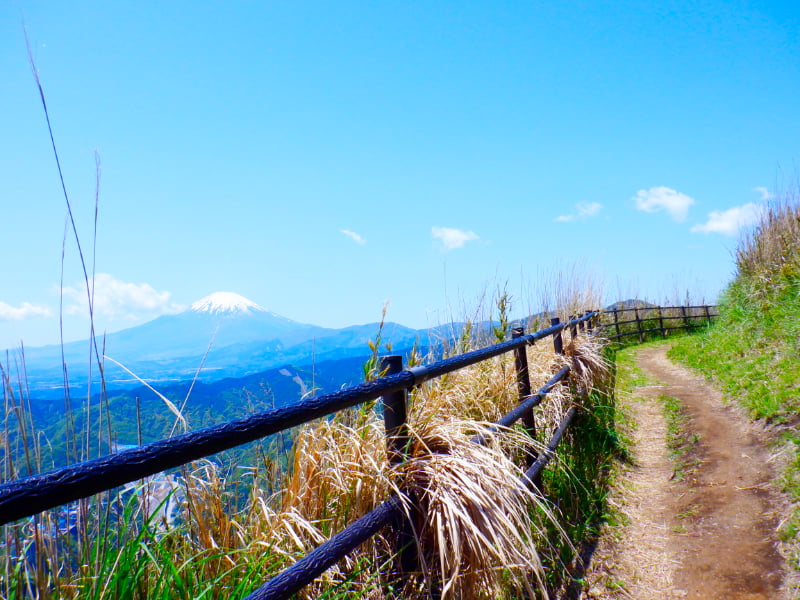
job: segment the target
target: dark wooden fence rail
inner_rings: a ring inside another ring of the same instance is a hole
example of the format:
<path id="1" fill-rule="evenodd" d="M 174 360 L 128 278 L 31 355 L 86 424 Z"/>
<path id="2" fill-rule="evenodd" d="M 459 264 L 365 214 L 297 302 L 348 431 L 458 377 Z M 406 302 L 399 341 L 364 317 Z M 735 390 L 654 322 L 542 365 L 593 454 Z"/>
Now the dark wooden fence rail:
<path id="1" fill-rule="evenodd" d="M 8 523 L 154 474 L 380 397 L 383 399 L 388 458 L 393 462 L 403 461 L 407 439 L 406 414 L 408 391 L 424 382 L 509 352 L 514 352 L 520 404 L 497 422 L 496 427 L 507 427 L 521 419 L 530 433 L 535 436 L 533 410 L 557 384 L 568 376 L 571 367 L 565 366 L 535 394 L 531 393 L 525 347 L 552 335 L 555 352 L 563 354 L 562 331 L 568 328 L 573 337 L 586 330 L 593 334 L 599 312 L 590 312 L 561 324 L 558 318 L 552 318 L 550 327 L 528 334 L 521 328 L 513 329 L 511 340 L 435 362 L 403 370 L 402 357 L 384 357 L 382 363 L 387 372 L 385 377 L 287 406 L 148 444 L 107 456 L 9 482 L 0 485 L 0 525 Z M 409 499 L 394 495 L 321 545 L 248 596 L 247 600 L 288 598 L 385 526 L 399 523 L 402 529 Z M 531 454 L 525 480 L 528 485 L 539 488 L 541 470 L 546 466 L 576 413 L 575 407 L 569 410 L 540 455 Z M 400 558 L 404 565 L 413 561 L 413 536 L 400 534 L 400 543 L 407 546 Z"/>
<path id="2" fill-rule="evenodd" d="M 639 342 L 643 342 L 648 334 L 658 334 L 665 338 L 670 332 L 677 331 L 689 332 L 695 329 L 710 325 L 713 319 L 719 316 L 718 307 L 714 305 L 701 305 L 697 306 L 649 306 L 606 309 L 600 313 L 600 326 L 603 330 L 605 339 L 618 340 L 630 336 L 637 336 Z M 680 322 L 675 325 L 676 320 Z"/>

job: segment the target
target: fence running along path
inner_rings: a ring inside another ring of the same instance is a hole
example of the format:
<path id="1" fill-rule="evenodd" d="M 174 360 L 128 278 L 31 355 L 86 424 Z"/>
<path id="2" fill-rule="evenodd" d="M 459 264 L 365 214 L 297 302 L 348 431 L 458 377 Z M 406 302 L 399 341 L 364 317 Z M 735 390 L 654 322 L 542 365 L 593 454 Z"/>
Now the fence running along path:
<path id="1" fill-rule="evenodd" d="M 606 317 L 601 324 L 602 328 L 609 331 L 604 337 L 609 340 L 617 340 L 629 336 L 638 336 L 638 341 L 643 342 L 648 334 L 657 333 L 664 337 L 673 331 L 682 331 L 689 332 L 695 329 L 710 325 L 714 319 L 719 316 L 718 307 L 714 305 L 700 305 L 698 306 L 648 306 L 606 309 L 600 313 Z M 676 326 L 672 324 L 675 320 L 682 322 Z"/>
<path id="2" fill-rule="evenodd" d="M 232 448 L 368 401 L 382 397 L 389 461 L 404 461 L 404 450 L 407 444 L 406 409 L 409 390 L 427 381 L 509 352 L 514 352 L 520 404 L 496 423 L 496 427 L 507 427 L 521 419 L 531 436 L 536 436 L 533 411 L 553 387 L 568 376 L 571 367 L 565 365 L 536 393 L 531 393 L 525 347 L 552 335 L 555 352 L 563 354 L 562 330 L 569 328 L 573 338 L 586 328 L 591 333 L 600 312 L 590 312 L 563 323 L 553 317 L 550 327 L 528 334 L 520 327 L 513 330 L 511 340 L 428 364 L 404 369 L 401 356 L 382 357 L 382 367 L 389 373 L 384 377 L 335 392 L 307 399 L 293 405 L 270 410 L 91 460 L 5 483 L 0 486 L 0 526 L 73 501 L 90 496 L 224 450 Z M 249 595 L 246 600 L 274 600 L 288 598 L 388 524 L 398 526 L 402 532 L 397 549 L 404 567 L 415 562 L 413 538 L 404 524 L 408 499 L 393 495 L 373 510 L 355 521 Z M 576 414 L 576 406 L 568 411 L 545 448 L 538 456 L 532 453 L 524 476 L 526 484 L 538 489 L 541 484 L 540 475 Z M 474 441 L 482 443 L 479 435 Z"/>

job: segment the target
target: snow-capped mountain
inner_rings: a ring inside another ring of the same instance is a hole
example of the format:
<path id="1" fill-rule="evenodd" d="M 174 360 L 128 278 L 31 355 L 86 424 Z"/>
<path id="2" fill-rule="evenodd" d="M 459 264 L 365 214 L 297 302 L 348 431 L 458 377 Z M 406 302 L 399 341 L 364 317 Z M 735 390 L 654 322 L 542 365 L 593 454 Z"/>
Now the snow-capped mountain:
<path id="1" fill-rule="evenodd" d="M 190 310 L 197 313 L 206 313 L 214 315 L 229 314 L 237 313 L 240 314 L 251 314 L 254 312 L 269 312 L 254 302 L 240 295 L 230 292 L 215 292 L 195 302 L 191 305 Z M 270 313 L 274 316 L 279 316 L 274 313 Z"/>
<path id="2" fill-rule="evenodd" d="M 229 292 L 216 292 L 193 303 L 189 309 L 175 315 L 164 315 L 138 326 L 108 334 L 104 338 L 105 354 L 119 361 L 147 361 L 168 360 L 177 356 L 202 356 L 210 346 L 212 350 L 243 342 L 279 340 L 283 343 L 293 343 L 314 336 L 317 326 L 296 322 L 267 310 L 245 297 Z M 69 343 L 63 347 L 68 357 L 75 351 L 85 355 L 89 344 L 85 341 Z M 60 357 L 61 349 L 58 345 L 31 350 L 37 355 L 50 354 Z"/>
<path id="3" fill-rule="evenodd" d="M 192 378 L 195 372 L 203 365 L 200 378 L 209 381 L 230 377 L 239 377 L 287 364 L 306 365 L 315 360 L 334 359 L 369 355 L 367 340 L 374 338 L 379 324 L 358 325 L 342 329 L 332 329 L 294 321 L 263 308 L 253 301 L 232 292 L 216 292 L 193 303 L 189 309 L 174 315 L 165 315 L 136 327 L 109 334 L 97 341 L 101 352 L 114 360 L 105 362 L 106 384 L 117 387 L 137 382 L 130 375 L 115 365 L 113 361 L 119 362 L 142 379 L 156 381 Z M 26 348 L 27 381 L 33 391 L 59 388 L 63 383 L 61 363 L 62 350 L 60 346 Z M 72 380 L 86 381 L 88 370 L 89 341 L 66 343 L 62 349 Z M 384 340 L 391 340 L 396 348 L 409 348 L 420 333 L 415 330 L 387 322 L 384 329 Z"/>

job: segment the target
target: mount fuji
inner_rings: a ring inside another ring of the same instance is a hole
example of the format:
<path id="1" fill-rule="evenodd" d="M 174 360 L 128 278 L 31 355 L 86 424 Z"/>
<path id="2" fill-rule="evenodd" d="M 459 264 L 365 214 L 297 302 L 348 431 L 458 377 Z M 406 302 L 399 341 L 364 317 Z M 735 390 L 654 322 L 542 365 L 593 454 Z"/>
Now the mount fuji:
<path id="1" fill-rule="evenodd" d="M 242 296 L 229 292 L 216 292 L 193 303 L 189 309 L 174 315 L 165 315 L 136 327 L 109 334 L 97 340 L 100 352 L 113 360 L 105 362 L 104 371 L 107 388 L 122 388 L 140 385 L 140 380 L 162 383 L 193 378 L 199 369 L 198 379 L 209 382 L 231 377 L 240 377 L 286 365 L 302 366 L 322 361 L 365 356 L 371 353 L 366 342 L 374 338 L 380 325 L 376 323 L 333 329 L 294 321 L 270 311 Z M 27 382 L 32 394 L 41 397 L 63 395 L 62 346 L 25 348 Z M 87 388 L 89 370 L 89 340 L 64 344 L 63 352 L 73 391 L 79 392 Z M 411 329 L 395 323 L 385 323 L 381 337 L 397 350 L 410 348 L 417 339 L 426 346 L 428 332 Z M 114 363 L 123 364 L 135 377 Z M 96 364 L 91 371 L 97 374 Z"/>
<path id="2" fill-rule="evenodd" d="M 279 340 L 282 344 L 293 343 L 317 335 L 323 328 L 294 321 L 271 312 L 244 297 L 228 292 L 217 292 L 193 303 L 189 309 L 175 315 L 164 315 L 142 325 L 106 336 L 107 355 L 119 360 L 114 353 L 129 360 L 135 357 L 137 361 L 168 360 L 177 356 L 202 356 L 208 348 L 219 350 L 233 344 Z"/>

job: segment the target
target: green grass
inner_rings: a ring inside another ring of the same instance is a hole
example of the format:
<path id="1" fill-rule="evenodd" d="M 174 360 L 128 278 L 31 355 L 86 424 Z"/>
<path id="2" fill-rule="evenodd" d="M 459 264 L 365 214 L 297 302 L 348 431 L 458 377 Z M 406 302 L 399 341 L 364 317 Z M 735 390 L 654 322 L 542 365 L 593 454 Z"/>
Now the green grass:
<path id="1" fill-rule="evenodd" d="M 641 371 L 636 369 L 631 349 L 615 350 L 607 347 L 604 351 L 610 366 L 608 379 L 601 391 L 593 392 L 587 402 L 591 409 L 582 415 L 565 439 L 566 444 L 559 448 L 559 468 L 545 471 L 544 483 L 549 497 L 556 499 L 569 537 L 577 546 L 582 542 L 590 542 L 609 531 L 618 531 L 617 526 L 625 522 L 625 517 L 610 500 L 621 465 L 630 462 L 631 438 L 633 423 L 629 401 L 629 392 L 643 381 Z M 571 549 L 562 543 L 558 556 L 550 556 L 549 570 L 554 585 L 557 579 L 569 576 L 566 566 L 571 556 Z M 587 589 L 588 581 L 579 576 L 583 573 L 579 567 L 576 578 L 570 580 L 567 588 L 574 592 Z M 603 585 L 614 586 L 618 583 L 609 581 Z"/>
<path id="2" fill-rule="evenodd" d="M 728 397 L 735 399 L 745 407 L 753 418 L 779 423 L 790 422 L 800 409 L 800 283 L 781 291 L 768 304 L 760 306 L 750 301 L 750 285 L 746 282 L 735 282 L 726 292 L 718 324 L 702 334 L 680 338 L 668 355 L 697 369 L 718 382 Z"/>
<path id="3" fill-rule="evenodd" d="M 577 417 L 558 450 L 558 465 L 544 471 L 543 483 L 546 494 L 557 506 L 559 513 L 559 521 L 572 545 L 556 533 L 551 535 L 547 548 L 548 573 L 553 588 L 566 574 L 565 565 L 569 564 L 573 557 L 574 546 L 599 535 L 603 525 L 616 519 L 607 501 L 616 471 L 615 466 L 619 458 L 627 456 L 625 442 L 618 432 L 618 417 L 614 395 L 609 391 L 593 392 L 584 404 L 588 409 Z"/>
<path id="4" fill-rule="evenodd" d="M 637 349 L 645 345 L 644 344 L 637 346 L 627 346 L 616 351 L 615 356 L 615 363 L 617 371 L 617 377 L 616 388 L 618 393 L 630 394 L 635 387 L 650 384 L 649 380 L 643 371 L 636 365 L 636 355 Z"/>
<path id="5" fill-rule="evenodd" d="M 662 395 L 658 398 L 661 401 L 666 422 L 667 436 L 667 445 L 670 457 L 673 462 L 673 479 L 680 481 L 696 464 L 691 452 L 699 441 L 699 434 L 690 430 L 689 425 L 691 420 L 684 412 L 683 407 L 678 399 L 670 396 Z"/>

